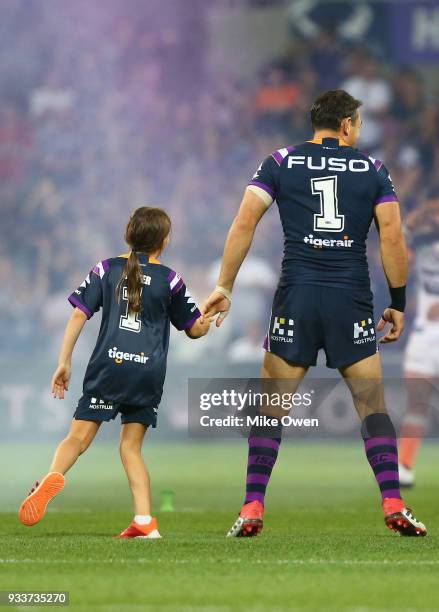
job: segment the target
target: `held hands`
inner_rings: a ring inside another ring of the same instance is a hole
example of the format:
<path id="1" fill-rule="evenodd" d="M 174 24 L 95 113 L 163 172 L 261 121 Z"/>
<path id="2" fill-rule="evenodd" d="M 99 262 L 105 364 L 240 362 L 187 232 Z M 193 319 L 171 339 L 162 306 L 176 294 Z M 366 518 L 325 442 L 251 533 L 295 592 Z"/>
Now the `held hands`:
<path id="1" fill-rule="evenodd" d="M 230 309 L 231 305 L 231 300 L 222 293 L 216 290 L 214 290 L 209 297 L 204 303 L 201 308 L 201 312 L 204 314 L 207 313 L 215 315 L 218 314 L 216 321 L 216 327 L 220 327 L 227 315 Z"/>
<path id="2" fill-rule="evenodd" d="M 211 324 L 214 320 L 215 311 L 210 311 L 203 314 L 199 317 L 189 330 L 186 331 L 187 336 L 193 339 L 200 338 L 208 333 Z"/>
<path id="3" fill-rule="evenodd" d="M 209 332 L 210 326 L 214 320 L 214 315 L 215 315 L 214 311 L 208 311 L 210 312 L 203 313 L 201 317 L 199 318 L 197 322 L 200 336 L 201 335 L 205 335 Z"/>
<path id="4" fill-rule="evenodd" d="M 404 313 L 394 309 L 386 308 L 377 326 L 377 330 L 381 332 L 385 329 L 387 323 L 391 323 L 391 328 L 384 336 L 380 338 L 379 343 L 388 343 L 396 341 L 399 339 L 404 329 Z"/>
<path id="5" fill-rule="evenodd" d="M 56 369 L 53 375 L 51 383 L 52 394 L 55 399 L 64 399 L 65 393 L 69 387 L 69 383 L 71 375 L 71 368 L 70 364 L 60 364 Z"/>

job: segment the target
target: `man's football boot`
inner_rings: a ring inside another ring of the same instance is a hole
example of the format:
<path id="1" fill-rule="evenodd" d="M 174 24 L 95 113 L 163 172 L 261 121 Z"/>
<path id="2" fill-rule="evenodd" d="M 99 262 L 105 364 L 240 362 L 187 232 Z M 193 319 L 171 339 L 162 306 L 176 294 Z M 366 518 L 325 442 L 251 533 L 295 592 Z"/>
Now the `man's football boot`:
<path id="1" fill-rule="evenodd" d="M 405 507 L 404 501 L 401 499 L 386 498 L 383 502 L 384 519 L 388 528 L 393 530 L 402 536 L 427 536 L 427 531 L 426 526 L 414 516 L 411 509 Z"/>
<path id="2" fill-rule="evenodd" d="M 248 503 L 243 506 L 239 515 L 239 516 L 225 537 L 250 537 L 257 536 L 262 531 L 263 525 L 264 506 L 258 501 L 254 501 Z"/>

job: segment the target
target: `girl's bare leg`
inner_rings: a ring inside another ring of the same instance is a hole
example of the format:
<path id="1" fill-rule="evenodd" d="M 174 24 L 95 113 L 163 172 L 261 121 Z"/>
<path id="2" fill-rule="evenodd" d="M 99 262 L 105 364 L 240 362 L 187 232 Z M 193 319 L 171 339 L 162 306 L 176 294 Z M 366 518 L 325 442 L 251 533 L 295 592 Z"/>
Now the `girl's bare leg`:
<path id="1" fill-rule="evenodd" d="M 120 455 L 129 483 L 133 498 L 135 515 L 151 515 L 151 501 L 150 480 L 148 471 L 145 464 L 141 453 L 141 449 L 144 437 L 147 427 L 138 423 L 130 423 L 122 425 L 120 443 Z"/>
<path id="2" fill-rule="evenodd" d="M 100 422 L 80 420 L 72 420 L 70 431 L 68 435 L 59 445 L 56 451 L 49 472 L 58 472 L 65 474 L 71 468 L 78 458 L 89 446 L 93 440 L 101 424 Z"/>

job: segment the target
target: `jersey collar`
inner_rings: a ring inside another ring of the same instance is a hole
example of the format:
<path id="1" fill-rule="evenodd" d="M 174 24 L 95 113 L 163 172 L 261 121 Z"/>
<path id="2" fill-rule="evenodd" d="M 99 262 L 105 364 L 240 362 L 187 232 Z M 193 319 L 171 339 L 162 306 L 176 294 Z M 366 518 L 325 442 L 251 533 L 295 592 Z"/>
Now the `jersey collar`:
<path id="1" fill-rule="evenodd" d="M 350 146 L 342 139 L 328 137 L 324 137 L 326 138 L 319 138 L 308 141 L 309 143 L 322 145 L 324 144 L 340 146 Z"/>
<path id="2" fill-rule="evenodd" d="M 148 259 L 148 263 L 156 264 L 161 265 L 161 262 L 157 259 L 153 257 L 149 257 Z M 121 258 L 129 259 L 130 253 L 125 253 L 118 256 Z M 139 256 L 142 258 L 146 258 L 147 257 L 143 255 Z"/>

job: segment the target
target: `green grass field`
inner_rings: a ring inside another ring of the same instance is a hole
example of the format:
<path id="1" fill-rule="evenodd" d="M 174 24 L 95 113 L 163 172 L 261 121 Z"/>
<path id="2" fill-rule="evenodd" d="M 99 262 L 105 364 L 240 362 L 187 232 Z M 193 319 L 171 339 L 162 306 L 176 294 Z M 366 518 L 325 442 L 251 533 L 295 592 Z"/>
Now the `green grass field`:
<path id="1" fill-rule="evenodd" d="M 1 476 L 2 509 L 8 510 L 1 515 L 0 590 L 69 590 L 72 610 L 182 610 L 225 611 L 234 610 L 439 610 L 438 446 L 430 445 L 422 450 L 417 488 L 407 495 L 407 500 L 429 529 L 429 536 L 418 539 L 400 538 L 384 527 L 377 490 L 359 440 L 358 444 L 306 445 L 285 442 L 269 487 L 264 531 L 259 538 L 229 540 L 224 537 L 242 503 L 246 452 L 246 442 L 230 444 L 145 444 L 145 454 L 151 470 L 156 507 L 160 506 L 160 490 L 171 489 L 175 491 L 175 513 L 157 513 L 163 541 L 119 541 L 111 538 L 131 521 L 130 499 L 115 445 L 97 442 L 70 473 L 65 490 L 55 499 L 43 522 L 32 528 L 23 527 L 16 518 L 16 508 L 34 480 L 45 471 L 53 446 L 2 447 L 1 455 L 3 468 Z"/>

